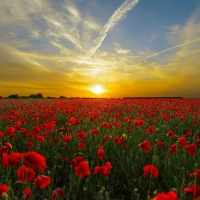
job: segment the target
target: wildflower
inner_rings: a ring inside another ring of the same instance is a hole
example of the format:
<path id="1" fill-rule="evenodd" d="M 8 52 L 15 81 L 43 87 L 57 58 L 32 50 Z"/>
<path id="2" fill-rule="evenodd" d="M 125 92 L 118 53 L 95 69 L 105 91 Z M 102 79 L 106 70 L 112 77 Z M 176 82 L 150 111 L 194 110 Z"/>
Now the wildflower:
<path id="1" fill-rule="evenodd" d="M 24 166 L 19 167 L 19 169 L 17 171 L 17 178 L 22 182 L 30 182 L 35 176 L 35 171 L 31 169 L 30 169 L 23 165 Z"/>
<path id="2" fill-rule="evenodd" d="M 170 138 L 174 138 L 175 135 L 173 131 L 171 130 L 169 130 L 167 134 L 167 136 L 172 137 Z"/>
<path id="3" fill-rule="evenodd" d="M 97 134 L 99 134 L 99 131 L 95 129 L 96 130 L 90 130 L 90 135 Z"/>
<path id="4" fill-rule="evenodd" d="M 177 195 L 174 191 L 171 191 L 166 194 L 163 192 L 159 193 L 153 198 L 151 199 L 154 200 L 178 200 L 178 196 Z"/>
<path id="5" fill-rule="evenodd" d="M 179 143 L 182 148 L 184 148 L 186 145 L 186 138 L 184 137 L 180 137 L 178 140 Z"/>
<path id="6" fill-rule="evenodd" d="M 34 143 L 30 142 L 29 141 L 26 145 L 26 148 L 33 148 L 34 147 Z"/>
<path id="7" fill-rule="evenodd" d="M 71 136 L 65 136 L 61 139 L 63 139 L 64 143 L 67 143 L 72 140 Z"/>
<path id="8" fill-rule="evenodd" d="M 0 138 L 3 138 L 4 136 L 4 135 L 1 131 L 0 133 Z"/>
<path id="9" fill-rule="evenodd" d="M 200 169 L 198 168 L 196 169 L 194 169 L 196 170 L 189 175 L 190 178 L 194 178 L 196 173 L 198 176 L 198 180 L 200 180 Z"/>
<path id="10" fill-rule="evenodd" d="M 41 188 L 44 188 L 50 184 L 51 180 L 51 178 L 47 176 L 41 175 L 37 177 L 34 179 L 34 181 L 35 185 Z"/>
<path id="11" fill-rule="evenodd" d="M 64 190 L 60 189 L 62 188 L 58 188 L 53 191 L 51 196 L 53 200 L 56 200 L 60 197 L 64 196 Z"/>
<path id="12" fill-rule="evenodd" d="M 23 154 L 24 161 L 24 165 L 33 169 L 38 168 L 39 168 L 40 171 L 44 171 L 44 170 L 46 167 L 46 160 L 44 156 L 36 152 L 27 152 Z"/>
<path id="13" fill-rule="evenodd" d="M 111 163 L 110 162 L 106 162 L 104 166 L 96 166 L 94 170 L 93 174 L 97 174 L 97 173 L 101 175 L 101 176 L 105 176 L 110 174 L 112 167 Z"/>
<path id="14" fill-rule="evenodd" d="M 8 192 L 9 186 L 5 184 L 1 184 L 0 187 L 0 197 L 4 192 L 7 193 Z"/>
<path id="15" fill-rule="evenodd" d="M 120 145 L 123 141 L 126 141 L 126 138 L 121 137 L 121 138 L 114 137 L 113 140 L 114 141 L 116 145 Z"/>
<path id="16" fill-rule="evenodd" d="M 156 148 L 164 148 L 164 143 L 160 141 L 159 140 L 156 144 Z"/>
<path id="17" fill-rule="evenodd" d="M 101 161 L 102 160 L 105 154 L 105 152 L 102 148 L 98 148 L 97 155 L 98 153 L 98 157 Z"/>
<path id="18" fill-rule="evenodd" d="M 76 138 L 79 138 L 83 141 L 86 135 L 84 131 L 81 130 L 80 129 L 76 135 Z"/>
<path id="19" fill-rule="evenodd" d="M 143 176 L 146 178 L 149 174 L 154 178 L 158 177 L 158 170 L 156 166 L 152 165 L 147 165 L 143 167 L 144 172 Z"/>
<path id="20" fill-rule="evenodd" d="M 87 162 L 86 161 L 82 161 L 82 163 L 81 161 L 77 167 L 74 167 L 75 173 L 76 171 L 76 176 L 78 176 L 82 178 L 83 178 L 87 175 L 90 175 L 90 168 Z"/>
<path id="21" fill-rule="evenodd" d="M 99 126 L 102 128 L 107 128 L 107 129 L 111 127 L 111 123 L 110 125 L 108 122 L 104 122 Z"/>
<path id="22" fill-rule="evenodd" d="M 16 152 L 12 152 L 10 155 L 6 155 L 4 152 L 2 155 L 2 167 L 10 166 L 14 166 L 18 164 L 21 160 L 22 159 L 22 155 L 20 153 Z"/>
<path id="23" fill-rule="evenodd" d="M 6 142 L 4 142 L 4 146 L 5 146 L 9 149 L 7 150 L 11 150 L 12 149 L 12 145 L 10 143 Z"/>
<path id="24" fill-rule="evenodd" d="M 177 151 L 177 147 L 176 144 L 172 144 L 174 145 L 171 145 L 168 151 L 169 152 L 172 154 L 173 154 Z"/>
<path id="25" fill-rule="evenodd" d="M 200 186 L 197 185 L 193 183 L 193 184 L 190 185 L 189 188 L 184 188 L 182 192 L 184 193 L 188 193 L 192 195 L 192 197 L 194 200 L 200 197 Z"/>
<path id="26" fill-rule="evenodd" d="M 62 157 L 59 159 L 65 162 L 69 159 L 66 157 Z"/>
<path id="27" fill-rule="evenodd" d="M 31 189 L 29 188 L 25 188 L 23 191 L 23 195 L 27 196 L 25 198 L 25 200 L 28 200 L 30 198 L 31 194 Z"/>
<path id="28" fill-rule="evenodd" d="M 76 157 L 72 159 L 70 167 L 71 166 L 72 167 L 77 166 L 83 161 L 85 161 L 83 156 L 76 156 Z"/>
<path id="29" fill-rule="evenodd" d="M 148 132 L 152 134 L 156 131 L 155 130 L 153 126 L 149 126 L 148 129 L 145 130 L 146 133 L 148 133 Z"/>
<path id="30" fill-rule="evenodd" d="M 187 148 L 185 149 L 186 153 L 193 155 L 196 155 L 196 146 L 193 144 L 191 144 L 185 147 Z"/>
<path id="31" fill-rule="evenodd" d="M 142 147 L 147 154 L 148 152 L 149 151 L 151 146 L 149 141 L 147 140 L 144 141 L 136 146 L 141 147 Z"/>
<path id="32" fill-rule="evenodd" d="M 78 145 L 78 149 L 80 152 L 83 148 L 84 150 L 84 142 L 80 142 Z"/>
<path id="33" fill-rule="evenodd" d="M 2 148 L 0 150 L 0 154 L 7 153 L 8 149 L 7 146 L 2 146 Z"/>

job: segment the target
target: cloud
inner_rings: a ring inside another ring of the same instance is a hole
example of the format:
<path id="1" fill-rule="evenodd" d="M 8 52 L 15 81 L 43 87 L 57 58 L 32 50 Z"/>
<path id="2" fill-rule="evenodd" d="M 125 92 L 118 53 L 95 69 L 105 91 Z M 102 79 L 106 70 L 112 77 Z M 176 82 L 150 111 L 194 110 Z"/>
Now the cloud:
<path id="1" fill-rule="evenodd" d="M 99 35 L 97 39 L 94 40 L 92 46 L 88 51 L 86 55 L 86 57 L 87 59 L 91 57 L 101 45 L 107 34 L 118 22 L 122 20 L 131 9 L 137 4 L 139 0 L 125 0 L 123 4 L 115 11 L 109 19 L 107 23 L 104 26 Z"/>
<path id="2" fill-rule="evenodd" d="M 200 37 L 198 37 L 194 39 L 189 41 L 175 46 L 164 50 L 150 55 L 143 58 L 138 61 L 141 61 L 148 58 L 156 56 L 160 54 L 171 50 L 185 45 L 190 44 L 188 43 L 199 42 L 200 41 Z"/>
<path id="3" fill-rule="evenodd" d="M 121 48 L 121 46 L 117 43 L 115 42 L 114 44 L 116 48 L 115 49 L 115 50 L 117 53 L 118 54 L 126 55 L 127 54 L 131 51 L 130 50 L 126 50 Z"/>

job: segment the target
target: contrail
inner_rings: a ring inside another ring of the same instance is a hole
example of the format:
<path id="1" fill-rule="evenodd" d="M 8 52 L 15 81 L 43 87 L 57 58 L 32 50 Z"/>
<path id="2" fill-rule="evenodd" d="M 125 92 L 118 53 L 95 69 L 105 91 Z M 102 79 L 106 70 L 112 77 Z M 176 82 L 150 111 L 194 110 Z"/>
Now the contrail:
<path id="1" fill-rule="evenodd" d="M 86 55 L 86 59 L 90 58 L 96 51 L 101 45 L 106 36 L 110 29 L 114 27 L 119 21 L 123 19 L 130 10 L 137 4 L 139 0 L 125 0 L 123 4 L 115 11 L 109 19 L 107 23 L 104 26 L 99 35 L 97 39 L 94 40 L 92 46 L 88 51 Z"/>
<path id="2" fill-rule="evenodd" d="M 196 38 L 192 40 L 178 45 L 164 50 L 151 55 L 141 59 L 139 61 L 152 57 L 156 56 L 160 54 L 168 51 L 178 47 L 183 46 L 189 43 L 191 43 L 199 39 L 200 39 L 200 37 L 199 37 L 197 38 Z"/>

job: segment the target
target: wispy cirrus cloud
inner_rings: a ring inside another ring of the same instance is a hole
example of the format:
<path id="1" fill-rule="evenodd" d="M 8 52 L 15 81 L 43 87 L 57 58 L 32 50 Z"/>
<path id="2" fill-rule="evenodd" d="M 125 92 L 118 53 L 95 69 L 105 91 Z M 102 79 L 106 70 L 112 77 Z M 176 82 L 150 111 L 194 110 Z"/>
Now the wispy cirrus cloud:
<path id="1" fill-rule="evenodd" d="M 125 0 L 123 4 L 115 11 L 109 19 L 107 23 L 104 26 L 99 35 L 97 39 L 94 40 L 92 46 L 88 51 L 86 55 L 86 57 L 87 59 L 91 57 L 101 45 L 107 34 L 118 22 L 122 20 L 131 9 L 137 4 L 139 0 Z"/>

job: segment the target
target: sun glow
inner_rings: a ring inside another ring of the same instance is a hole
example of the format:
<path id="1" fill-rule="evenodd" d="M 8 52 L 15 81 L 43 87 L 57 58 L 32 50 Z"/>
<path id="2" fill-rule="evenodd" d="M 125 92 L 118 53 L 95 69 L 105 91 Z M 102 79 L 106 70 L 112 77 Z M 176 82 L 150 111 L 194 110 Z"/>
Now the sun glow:
<path id="1" fill-rule="evenodd" d="M 92 87 L 91 90 L 92 92 L 96 94 L 100 94 L 104 92 L 104 87 L 101 85 L 96 85 Z"/>

